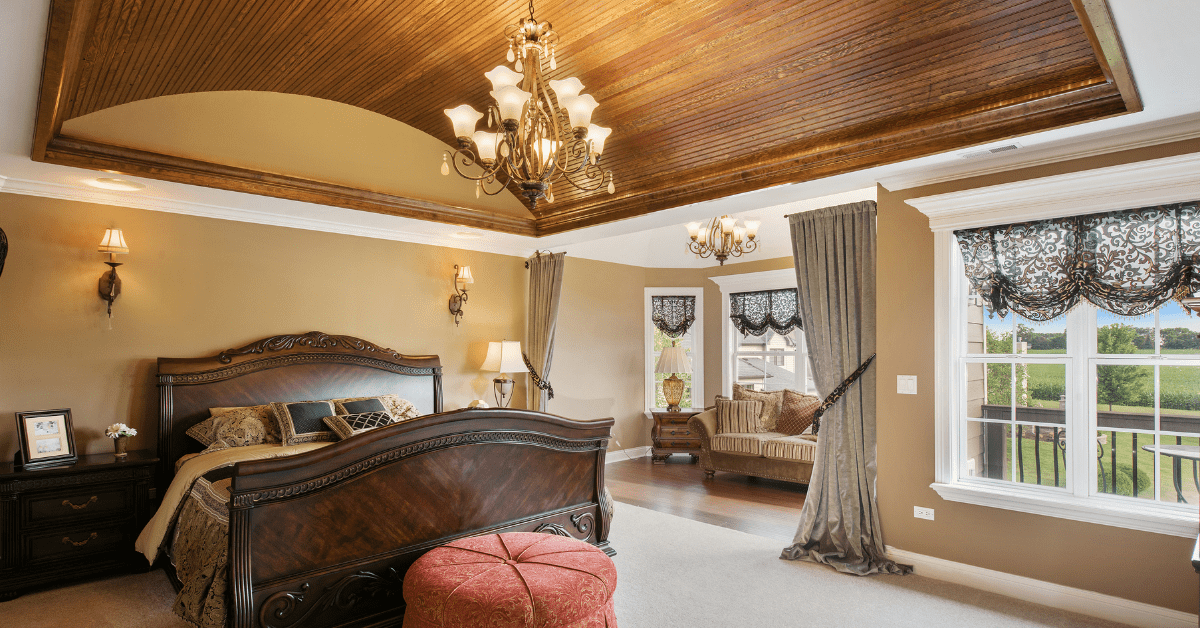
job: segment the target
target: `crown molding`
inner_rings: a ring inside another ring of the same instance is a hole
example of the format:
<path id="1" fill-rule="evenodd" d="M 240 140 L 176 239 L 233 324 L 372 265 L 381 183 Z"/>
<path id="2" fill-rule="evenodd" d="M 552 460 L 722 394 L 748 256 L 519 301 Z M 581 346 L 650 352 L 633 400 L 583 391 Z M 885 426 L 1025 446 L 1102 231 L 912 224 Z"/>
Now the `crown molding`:
<path id="1" fill-rule="evenodd" d="M 881 178 L 879 184 L 890 191 L 897 191 L 1043 165 L 1200 138 L 1200 115 L 1158 121 L 1110 132 L 1095 133 L 1088 139 L 1040 148 L 1030 147 L 988 160 L 976 168 L 969 168 L 969 162 L 956 161 L 918 168 Z"/>
<path id="2" fill-rule="evenodd" d="M 793 288 L 797 287 L 797 279 L 795 270 L 791 268 L 732 275 L 715 276 L 709 278 L 719 286 L 723 295 L 741 292 Z"/>
<path id="3" fill-rule="evenodd" d="M 283 227 L 458 249 L 524 257 L 530 256 L 537 248 L 532 238 L 519 238 L 530 242 L 513 243 L 499 242 L 486 239 L 462 240 L 446 236 L 419 233 L 393 228 L 348 224 L 344 222 L 179 200 L 134 193 L 122 193 L 42 181 L 34 181 L 0 176 L 0 192 L 60 199 L 240 222 Z M 504 236 L 509 240 L 520 236 Z"/>
<path id="4" fill-rule="evenodd" d="M 927 216 L 934 232 L 1142 207 L 1200 199 L 1200 152 L 1185 155 L 1133 163 L 945 194 L 910 199 L 905 201 Z"/>

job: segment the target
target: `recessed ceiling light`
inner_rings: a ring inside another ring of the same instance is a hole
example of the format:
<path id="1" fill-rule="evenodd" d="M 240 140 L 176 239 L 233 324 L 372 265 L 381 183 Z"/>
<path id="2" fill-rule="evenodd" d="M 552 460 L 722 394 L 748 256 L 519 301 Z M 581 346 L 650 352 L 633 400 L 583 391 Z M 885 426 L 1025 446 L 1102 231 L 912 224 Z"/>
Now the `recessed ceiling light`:
<path id="1" fill-rule="evenodd" d="M 123 191 L 139 191 L 145 189 L 146 186 L 140 183 L 122 179 L 114 178 L 96 178 L 98 179 L 85 180 L 85 183 L 93 187 L 110 190 Z"/>
<path id="2" fill-rule="evenodd" d="M 456 232 L 452 234 L 452 237 L 460 239 L 478 239 L 482 237 L 482 234 L 475 232 Z"/>

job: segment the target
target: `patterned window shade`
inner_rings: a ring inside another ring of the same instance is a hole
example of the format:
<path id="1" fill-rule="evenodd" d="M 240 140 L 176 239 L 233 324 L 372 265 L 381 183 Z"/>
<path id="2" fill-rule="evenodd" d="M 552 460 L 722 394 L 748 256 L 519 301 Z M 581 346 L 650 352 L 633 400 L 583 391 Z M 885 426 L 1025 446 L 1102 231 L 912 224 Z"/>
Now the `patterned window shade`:
<path id="1" fill-rule="evenodd" d="M 1151 312 L 1170 299 L 1190 296 L 1200 288 L 1200 213 L 1197 201 L 1170 205 L 956 231 L 968 280 L 975 292 L 983 298 L 991 314 L 1006 316 L 1010 310 L 1032 321 L 1047 321 L 1065 314 L 1084 299 L 1101 308 L 1122 316 L 1136 316 Z"/>
<path id="2" fill-rule="evenodd" d="M 803 328 L 798 310 L 797 293 L 796 289 L 785 289 L 744 293 L 735 293 L 730 295 L 730 316 L 736 329 L 744 335 L 762 336 L 769 329 L 781 335 L 787 335 L 797 328 Z"/>
<path id="3" fill-rule="evenodd" d="M 652 296 L 652 322 L 660 330 L 669 337 L 676 338 L 682 337 L 695 321 L 695 296 Z"/>

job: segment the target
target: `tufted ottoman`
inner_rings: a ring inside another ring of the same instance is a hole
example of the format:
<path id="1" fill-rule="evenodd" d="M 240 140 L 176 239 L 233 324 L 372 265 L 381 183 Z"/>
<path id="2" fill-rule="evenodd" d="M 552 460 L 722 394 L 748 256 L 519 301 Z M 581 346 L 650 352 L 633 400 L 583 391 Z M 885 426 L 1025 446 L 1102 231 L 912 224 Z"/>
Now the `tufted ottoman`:
<path id="1" fill-rule="evenodd" d="M 605 553 L 585 542 L 545 533 L 506 533 L 461 539 L 430 551 L 414 562 L 403 579 L 403 594 L 407 605 L 403 626 L 408 628 L 616 628 L 613 594 L 617 578 L 615 566 Z"/>

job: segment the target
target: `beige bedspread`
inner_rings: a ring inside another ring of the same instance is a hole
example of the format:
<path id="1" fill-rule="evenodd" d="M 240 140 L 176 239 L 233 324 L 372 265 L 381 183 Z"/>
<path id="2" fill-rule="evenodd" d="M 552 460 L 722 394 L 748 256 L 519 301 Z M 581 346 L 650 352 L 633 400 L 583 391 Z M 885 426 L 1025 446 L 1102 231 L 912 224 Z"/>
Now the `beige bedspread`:
<path id="1" fill-rule="evenodd" d="M 173 611 L 194 626 L 218 628 L 226 624 L 227 561 L 228 543 L 228 509 L 230 478 L 210 482 L 203 477 L 208 472 L 244 461 L 293 455 L 332 444 L 319 442 L 284 447 L 278 444 L 237 447 L 185 457 L 163 499 L 157 512 L 138 537 L 135 546 L 152 564 L 165 546 L 167 538 L 171 539 L 171 558 L 182 587 L 177 596 Z"/>

